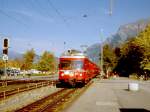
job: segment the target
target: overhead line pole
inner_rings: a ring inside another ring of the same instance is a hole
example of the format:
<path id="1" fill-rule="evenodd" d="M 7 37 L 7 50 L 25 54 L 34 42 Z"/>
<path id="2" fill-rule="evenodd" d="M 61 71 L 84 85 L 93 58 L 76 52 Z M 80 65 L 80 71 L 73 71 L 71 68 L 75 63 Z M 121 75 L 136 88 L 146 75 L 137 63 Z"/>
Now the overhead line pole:
<path id="1" fill-rule="evenodd" d="M 101 65 L 101 76 L 102 76 L 106 75 L 104 74 L 103 63 L 103 39 L 102 28 L 101 31 L 101 63 L 100 61 Z M 109 14 L 109 16 L 112 16 L 113 10 L 112 12 L 113 8 L 113 0 L 110 0 Z"/>
<path id="2" fill-rule="evenodd" d="M 113 5 L 113 0 L 110 0 L 110 5 L 109 14 L 111 17 L 112 13 Z"/>
<path id="3" fill-rule="evenodd" d="M 103 63 L 103 37 L 102 32 L 103 30 L 101 28 L 101 76 L 104 76 Z"/>

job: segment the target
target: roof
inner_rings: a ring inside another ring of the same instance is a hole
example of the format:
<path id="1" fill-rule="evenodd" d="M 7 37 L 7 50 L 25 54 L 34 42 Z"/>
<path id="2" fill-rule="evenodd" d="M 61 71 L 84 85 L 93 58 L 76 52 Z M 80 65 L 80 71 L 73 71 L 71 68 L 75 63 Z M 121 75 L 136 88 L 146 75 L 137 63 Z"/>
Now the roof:
<path id="1" fill-rule="evenodd" d="M 77 56 L 71 55 L 73 56 L 62 56 L 59 58 L 86 58 L 86 56 Z"/>

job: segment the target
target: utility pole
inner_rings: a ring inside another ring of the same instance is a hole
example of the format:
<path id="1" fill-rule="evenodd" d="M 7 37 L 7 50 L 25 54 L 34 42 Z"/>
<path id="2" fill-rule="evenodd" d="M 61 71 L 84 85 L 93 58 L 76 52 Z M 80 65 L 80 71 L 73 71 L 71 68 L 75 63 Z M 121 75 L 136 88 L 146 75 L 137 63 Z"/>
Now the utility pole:
<path id="1" fill-rule="evenodd" d="M 137 33 L 138 36 L 140 32 L 140 24 L 138 24 Z"/>
<path id="2" fill-rule="evenodd" d="M 66 42 L 64 41 L 63 45 L 64 43 L 64 52 L 66 49 Z"/>
<path id="3" fill-rule="evenodd" d="M 111 17 L 113 10 L 112 12 L 113 6 L 113 0 L 110 0 L 110 5 L 109 14 Z"/>
<path id="4" fill-rule="evenodd" d="M 104 76 L 105 75 L 103 67 L 103 39 L 102 28 L 101 30 L 101 63 L 100 61 L 101 65 L 101 76 Z M 113 0 L 110 0 L 109 13 L 110 18 L 111 17 L 113 12 Z"/>
<path id="5" fill-rule="evenodd" d="M 101 74 L 99 75 L 104 76 L 103 63 L 103 36 L 102 32 L 103 30 L 101 28 Z"/>

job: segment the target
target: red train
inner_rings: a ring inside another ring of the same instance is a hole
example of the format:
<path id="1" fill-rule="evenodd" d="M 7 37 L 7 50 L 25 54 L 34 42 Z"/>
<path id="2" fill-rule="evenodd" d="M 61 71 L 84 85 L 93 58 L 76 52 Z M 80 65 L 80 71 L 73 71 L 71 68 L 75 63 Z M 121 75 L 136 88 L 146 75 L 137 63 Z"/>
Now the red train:
<path id="1" fill-rule="evenodd" d="M 93 78 L 100 73 L 100 71 L 99 67 L 87 58 L 83 53 L 75 52 L 72 50 L 68 50 L 68 52 L 63 55 L 59 58 L 59 83 L 62 84 L 68 84 L 72 86 L 73 87 L 74 87 L 78 84 L 82 84 L 83 85 L 87 83 Z"/>

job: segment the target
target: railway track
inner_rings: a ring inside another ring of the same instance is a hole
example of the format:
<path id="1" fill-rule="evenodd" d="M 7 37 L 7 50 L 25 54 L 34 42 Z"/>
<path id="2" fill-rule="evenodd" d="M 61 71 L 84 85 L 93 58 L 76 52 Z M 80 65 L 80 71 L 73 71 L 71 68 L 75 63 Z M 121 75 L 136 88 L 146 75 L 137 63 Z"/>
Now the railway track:
<path id="1" fill-rule="evenodd" d="M 29 86 L 28 84 L 28 86 L 24 86 L 20 88 L 16 88 L 14 89 L 1 92 L 0 93 L 0 100 L 3 99 L 4 99 L 10 96 L 23 92 L 35 89 L 40 88 L 45 86 L 54 85 L 56 84 L 56 81 L 43 81 L 45 82 L 40 82 Z"/>
<path id="2" fill-rule="evenodd" d="M 26 106 L 22 108 L 15 111 L 16 112 L 30 112 L 28 111 L 33 112 L 52 112 L 59 111 L 65 107 L 64 104 L 68 102 L 72 102 L 74 100 L 72 99 L 74 99 L 87 89 L 90 85 L 91 83 L 88 84 L 88 85 L 82 88 L 71 88 L 73 89 L 64 88 L 44 98 Z M 69 100 L 73 100 L 71 101 Z"/>

